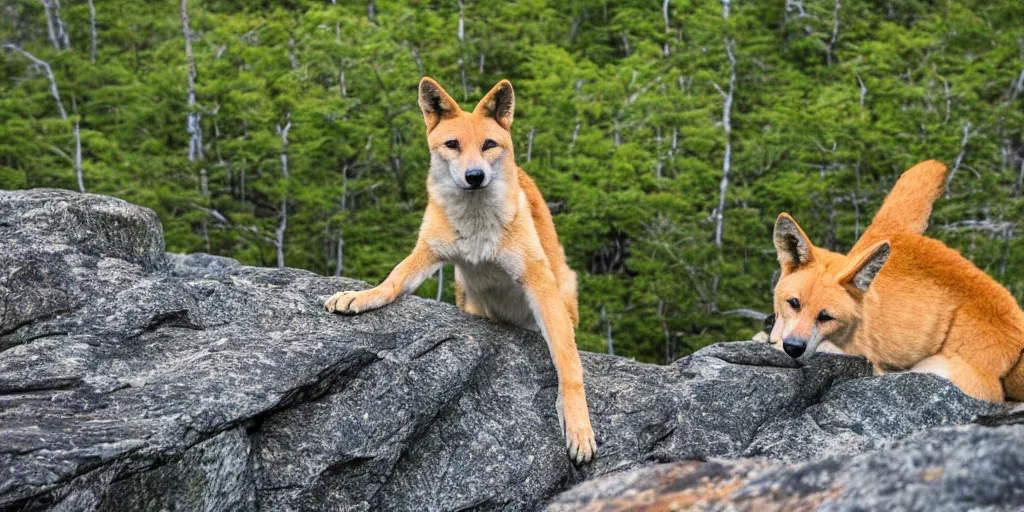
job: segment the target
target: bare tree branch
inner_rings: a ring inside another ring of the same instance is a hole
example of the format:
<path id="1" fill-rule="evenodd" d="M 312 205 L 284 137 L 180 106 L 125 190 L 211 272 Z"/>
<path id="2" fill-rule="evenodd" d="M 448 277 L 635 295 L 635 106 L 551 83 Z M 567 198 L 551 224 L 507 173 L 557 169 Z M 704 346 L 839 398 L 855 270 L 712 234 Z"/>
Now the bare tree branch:
<path id="1" fill-rule="evenodd" d="M 834 0 L 833 23 L 831 39 L 830 40 L 826 47 L 827 65 L 832 66 L 834 48 L 838 38 L 839 32 L 839 15 L 841 7 L 841 0 Z"/>
<path id="2" fill-rule="evenodd" d="M 416 64 L 418 73 L 420 77 L 426 76 L 424 74 L 423 62 L 416 48 L 410 45 L 411 54 Z"/>
<path id="3" fill-rule="evenodd" d="M 713 312 L 720 315 L 727 316 L 737 316 L 763 322 L 768 316 L 768 314 L 753 310 L 744 308 L 724 311 L 717 310 L 717 307 L 713 306 Z"/>
<path id="4" fill-rule="evenodd" d="M 963 131 L 963 135 L 960 146 L 960 150 L 954 162 L 954 165 L 947 178 L 946 183 L 946 198 L 950 199 L 950 185 L 961 165 L 966 153 L 968 143 L 971 135 L 970 131 L 971 127 L 970 120 L 964 123 Z"/>
<path id="5" fill-rule="evenodd" d="M 980 231 L 987 232 L 993 238 L 1009 239 L 1014 237 L 1016 227 L 1015 222 L 987 219 L 981 220 L 965 220 L 946 224 L 941 227 L 947 231 Z"/>
<path id="6" fill-rule="evenodd" d="M 1012 91 L 1010 97 L 1010 101 L 1014 101 L 1017 97 L 1019 93 L 1024 92 L 1024 69 L 1022 69 L 1021 72 L 1012 88 Z"/>
<path id="7" fill-rule="evenodd" d="M 31 61 L 45 72 L 50 83 L 51 94 L 55 99 L 60 115 L 62 119 L 67 120 L 67 114 L 60 97 L 58 86 L 51 68 L 48 63 L 36 57 L 27 51 L 16 45 L 9 43 L 4 45 L 4 48 L 18 52 Z"/>

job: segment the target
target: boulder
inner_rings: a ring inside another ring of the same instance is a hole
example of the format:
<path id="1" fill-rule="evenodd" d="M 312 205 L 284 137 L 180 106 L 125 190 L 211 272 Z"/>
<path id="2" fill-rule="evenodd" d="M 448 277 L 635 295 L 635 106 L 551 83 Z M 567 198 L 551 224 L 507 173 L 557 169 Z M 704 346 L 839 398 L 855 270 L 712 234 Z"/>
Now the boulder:
<path id="1" fill-rule="evenodd" d="M 822 354 L 803 367 L 759 342 L 715 344 L 670 365 L 658 366 L 601 354 L 583 354 L 585 381 L 600 453 L 594 462 L 577 468 L 567 458 L 555 411 L 556 377 L 543 339 L 537 334 L 464 314 L 452 305 L 410 296 L 382 309 L 355 317 L 323 312 L 322 300 L 338 290 L 366 288 L 366 283 L 291 269 L 254 268 L 217 256 L 165 254 L 162 227 L 152 211 L 113 198 L 53 190 L 0 192 L 0 510 L 531 510 L 572 507 L 666 480 L 642 475 L 679 475 L 671 489 L 716 494 L 710 489 L 731 477 L 737 503 L 779 495 L 765 478 L 792 483 L 791 497 L 833 495 L 832 485 L 844 485 L 850 499 L 878 490 L 886 482 L 841 483 L 846 471 L 881 471 L 897 482 L 918 482 L 919 467 L 886 457 L 893 452 L 944 470 L 931 481 L 949 492 L 936 495 L 958 504 L 953 487 L 974 485 L 1005 503 L 1015 503 L 1022 452 L 1020 414 L 967 397 L 946 381 L 926 374 L 893 374 L 873 378 L 864 359 Z M 877 503 L 916 503 L 927 489 L 889 489 Z M 1002 458 L 973 462 L 958 457 L 973 450 Z M 577 484 L 601 477 L 560 497 L 554 497 Z M 681 466 L 653 465 L 694 460 Z"/>

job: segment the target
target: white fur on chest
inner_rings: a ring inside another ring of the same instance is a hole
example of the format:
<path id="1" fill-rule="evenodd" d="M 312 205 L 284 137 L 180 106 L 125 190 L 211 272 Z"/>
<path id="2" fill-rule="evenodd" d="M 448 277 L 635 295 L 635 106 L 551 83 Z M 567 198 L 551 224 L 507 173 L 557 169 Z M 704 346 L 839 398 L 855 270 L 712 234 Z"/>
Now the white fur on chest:
<path id="1" fill-rule="evenodd" d="M 468 299 L 482 307 L 488 316 L 526 329 L 539 330 L 523 288 L 518 279 L 510 274 L 508 266 L 495 262 L 487 262 L 476 264 L 462 262 L 456 264 L 456 279 L 467 295 Z"/>

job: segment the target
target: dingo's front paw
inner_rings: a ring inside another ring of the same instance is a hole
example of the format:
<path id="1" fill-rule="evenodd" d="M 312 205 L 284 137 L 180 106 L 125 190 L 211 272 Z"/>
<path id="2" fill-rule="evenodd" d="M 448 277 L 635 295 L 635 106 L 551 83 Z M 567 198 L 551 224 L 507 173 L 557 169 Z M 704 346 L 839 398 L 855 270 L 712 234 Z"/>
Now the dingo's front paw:
<path id="1" fill-rule="evenodd" d="M 391 302 L 393 298 L 388 296 L 377 288 L 361 291 L 350 291 L 340 292 L 334 295 L 327 300 L 324 305 L 325 309 L 330 312 L 335 313 L 355 314 L 379 308 Z"/>
<path id="2" fill-rule="evenodd" d="M 577 465 L 590 462 L 596 453 L 597 448 L 595 435 L 592 429 L 586 404 L 585 397 L 565 400 L 560 396 L 558 403 L 559 418 L 562 422 L 568 455 Z"/>
<path id="3" fill-rule="evenodd" d="M 596 453 L 597 448 L 595 436 L 588 419 L 585 424 L 574 428 L 571 424 L 567 426 L 565 435 L 568 454 L 571 460 L 578 464 L 590 462 Z"/>

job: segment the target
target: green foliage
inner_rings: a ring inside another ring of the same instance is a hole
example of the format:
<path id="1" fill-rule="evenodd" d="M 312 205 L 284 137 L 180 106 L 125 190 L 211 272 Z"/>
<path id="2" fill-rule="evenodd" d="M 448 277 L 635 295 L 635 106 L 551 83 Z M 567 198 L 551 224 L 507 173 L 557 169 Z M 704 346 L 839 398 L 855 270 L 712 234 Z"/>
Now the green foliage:
<path id="1" fill-rule="evenodd" d="M 65 1 L 61 13 L 72 47 L 59 51 L 48 41 L 44 11 L 36 0 L 11 0 L 4 8 L 0 33 L 52 66 L 69 119 L 61 120 L 45 74 L 15 50 L 0 53 L 0 188 L 55 187 L 76 189 L 72 123 L 80 120 L 85 185 L 90 192 L 113 195 L 153 208 L 164 222 L 169 251 L 204 251 L 234 257 L 249 265 L 277 265 L 275 241 L 283 203 L 289 212 L 283 247 L 286 265 L 334 276 L 343 238 L 343 275 L 376 282 L 412 248 L 425 200 L 426 145 L 415 90 L 422 72 L 437 79 L 468 108 L 500 78 L 511 78 L 518 94 L 514 135 L 519 164 L 535 178 L 550 204 L 571 265 L 580 273 L 580 347 L 603 352 L 610 330 L 616 353 L 648 361 L 665 361 L 715 341 L 744 338 L 759 330 L 758 322 L 718 312 L 742 308 L 769 312 L 775 261 L 769 234 L 778 212 L 792 212 L 817 244 L 840 251 L 849 249 L 901 171 L 923 159 L 961 160 L 947 199 L 938 201 L 930 233 L 958 249 L 1022 298 L 1024 289 L 1021 229 L 1024 168 L 1024 5 L 1018 0 L 947 2 L 845 2 L 837 12 L 833 0 L 774 1 L 734 0 L 727 20 L 719 3 L 670 0 L 668 29 L 658 1 L 465 1 L 463 42 L 458 39 L 459 1 L 379 0 L 370 20 L 366 3 L 295 0 L 283 3 L 190 1 L 203 159 L 188 161 L 186 62 L 178 2 L 96 2 L 99 52 L 91 62 L 87 3 Z M 726 40 L 734 42 L 737 78 L 731 116 L 732 155 L 721 248 L 714 244 L 715 217 L 724 158 L 723 95 L 729 87 Z M 290 120 L 287 179 L 282 172 L 280 129 Z M 445 270 L 443 300 L 453 301 L 451 266 Z M 436 297 L 437 281 L 428 281 L 418 293 Z M 209 193 L 200 187 L 204 169 Z"/>

